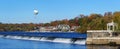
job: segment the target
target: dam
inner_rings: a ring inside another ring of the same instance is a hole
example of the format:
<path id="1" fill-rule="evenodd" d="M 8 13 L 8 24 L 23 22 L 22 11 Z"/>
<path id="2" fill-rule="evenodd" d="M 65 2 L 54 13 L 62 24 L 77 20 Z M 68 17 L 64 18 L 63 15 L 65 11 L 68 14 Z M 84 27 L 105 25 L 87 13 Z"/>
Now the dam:
<path id="1" fill-rule="evenodd" d="M 16 39 L 29 40 L 40 41 L 51 42 L 64 43 L 76 44 L 85 45 L 86 44 L 86 40 L 87 34 L 81 34 L 77 32 L 0 32 L 0 37 L 7 38 Z"/>

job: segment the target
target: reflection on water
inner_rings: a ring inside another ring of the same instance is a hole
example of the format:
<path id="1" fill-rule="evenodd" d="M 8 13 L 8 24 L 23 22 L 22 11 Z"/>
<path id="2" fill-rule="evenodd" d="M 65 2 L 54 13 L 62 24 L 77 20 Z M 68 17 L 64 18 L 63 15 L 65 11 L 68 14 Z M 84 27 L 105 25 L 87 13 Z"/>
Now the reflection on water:
<path id="1" fill-rule="evenodd" d="M 120 49 L 120 46 L 115 46 L 103 45 L 87 45 L 87 49 Z"/>

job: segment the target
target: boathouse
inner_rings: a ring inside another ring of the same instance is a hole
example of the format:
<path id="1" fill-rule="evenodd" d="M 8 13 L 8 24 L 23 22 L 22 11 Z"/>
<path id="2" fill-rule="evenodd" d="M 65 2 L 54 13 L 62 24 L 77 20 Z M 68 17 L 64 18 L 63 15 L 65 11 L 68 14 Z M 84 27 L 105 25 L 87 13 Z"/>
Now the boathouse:
<path id="1" fill-rule="evenodd" d="M 87 30 L 87 37 L 86 44 L 112 44 L 110 43 L 115 44 L 120 44 L 120 40 L 119 36 L 120 38 L 120 34 L 118 30 L 118 24 L 113 22 L 113 20 L 111 23 L 107 23 L 107 30 Z"/>

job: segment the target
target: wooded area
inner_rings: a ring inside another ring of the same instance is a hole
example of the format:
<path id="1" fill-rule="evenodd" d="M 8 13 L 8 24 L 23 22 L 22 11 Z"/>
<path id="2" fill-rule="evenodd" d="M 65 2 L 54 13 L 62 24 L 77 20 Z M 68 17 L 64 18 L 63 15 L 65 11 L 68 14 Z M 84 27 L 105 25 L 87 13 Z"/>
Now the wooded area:
<path id="1" fill-rule="evenodd" d="M 119 29 L 117 30 L 120 30 L 119 26 L 120 28 L 120 12 L 119 11 L 118 12 L 114 12 L 114 13 L 111 12 L 107 12 L 102 15 L 103 14 L 98 14 L 94 13 L 89 15 L 85 15 L 81 14 L 78 16 L 72 19 L 68 20 L 69 19 L 59 20 L 53 21 L 49 23 L 37 24 L 30 23 L 28 24 L 22 23 L 24 24 L 8 24 L 0 23 L 0 31 L 27 31 L 34 30 L 36 27 L 41 26 L 56 26 L 60 24 L 66 24 L 71 26 L 69 27 L 74 26 L 80 26 L 77 30 L 77 32 L 86 32 L 86 30 L 105 30 L 106 28 L 106 24 L 112 21 L 112 20 L 116 23 L 118 23 L 118 27 Z"/>

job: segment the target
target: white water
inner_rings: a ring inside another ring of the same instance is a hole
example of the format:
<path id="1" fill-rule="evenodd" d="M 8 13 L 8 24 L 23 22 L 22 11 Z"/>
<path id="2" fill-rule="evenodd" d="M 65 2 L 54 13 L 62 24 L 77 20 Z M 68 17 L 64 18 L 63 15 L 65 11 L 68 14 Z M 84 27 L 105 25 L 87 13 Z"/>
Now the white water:
<path id="1" fill-rule="evenodd" d="M 6 38 L 10 38 L 12 36 L 9 35 L 7 36 L 6 37 Z"/>
<path id="2" fill-rule="evenodd" d="M 67 43 L 71 43 L 71 39 L 66 39 L 68 38 L 64 39 L 66 38 L 55 38 L 57 39 L 53 40 L 53 42 L 58 42 Z"/>
<path id="3" fill-rule="evenodd" d="M 28 40 L 35 40 L 39 41 L 40 39 L 40 37 L 32 37 Z"/>
<path id="4" fill-rule="evenodd" d="M 39 40 L 42 41 L 46 41 L 53 42 L 53 39 L 49 39 L 48 37 L 43 37 Z"/>
<path id="5" fill-rule="evenodd" d="M 0 35 L 0 37 L 4 37 L 4 35 Z"/>
<path id="6" fill-rule="evenodd" d="M 80 44 L 85 45 L 86 40 L 84 39 L 80 39 L 82 40 L 78 40 L 73 43 L 75 44 Z"/>
<path id="7" fill-rule="evenodd" d="M 22 39 L 22 37 L 21 36 L 17 36 L 16 40 L 17 39 Z"/>
<path id="8" fill-rule="evenodd" d="M 42 41 L 46 41 L 46 37 L 43 37 L 39 40 Z"/>
<path id="9" fill-rule="evenodd" d="M 0 37 L 5 37 L 2 35 L 0 35 Z"/>
<path id="10" fill-rule="evenodd" d="M 29 40 L 29 37 L 25 37 L 21 38 L 24 39 Z"/>
<path id="11" fill-rule="evenodd" d="M 74 42 L 70 41 L 73 39 L 67 38 L 54 38 L 42 37 L 31 37 L 23 36 L 25 37 L 21 36 L 12 36 L 8 35 L 7 37 L 6 35 L 5 38 L 18 39 L 30 40 L 41 41 L 56 42 L 63 43 L 71 43 L 76 44 L 85 45 L 86 40 L 84 39 L 78 39 Z M 0 35 L 0 37 L 4 37 L 3 35 Z"/>

